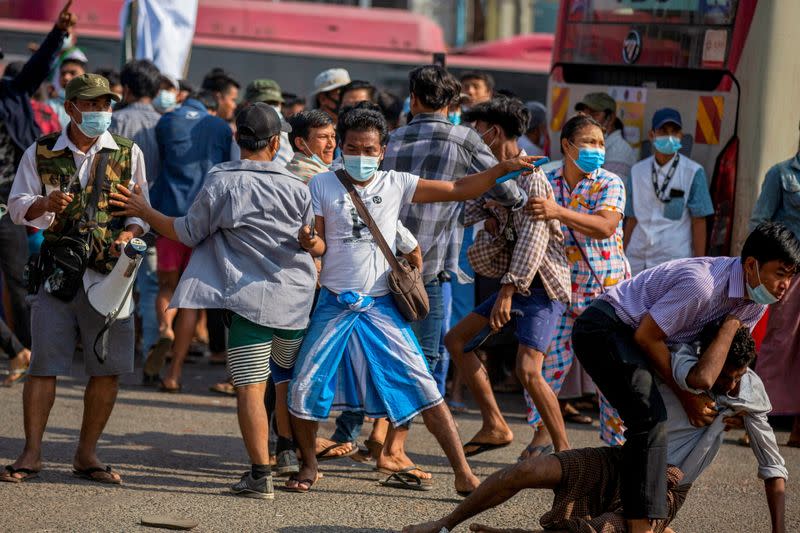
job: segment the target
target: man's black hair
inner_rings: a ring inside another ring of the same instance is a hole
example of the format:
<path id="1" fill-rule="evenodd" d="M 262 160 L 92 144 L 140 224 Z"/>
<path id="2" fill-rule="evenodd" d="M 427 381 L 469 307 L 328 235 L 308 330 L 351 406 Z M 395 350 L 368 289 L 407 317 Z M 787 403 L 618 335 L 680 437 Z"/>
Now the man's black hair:
<path id="1" fill-rule="evenodd" d="M 603 129 L 599 122 L 598 122 L 590 116 L 578 114 L 574 116 L 565 123 L 561 130 L 560 141 L 565 139 L 574 144 L 574 139 L 578 133 L 587 127 L 597 127 L 602 131 Z M 561 150 L 563 154 L 563 148 Z"/>
<path id="2" fill-rule="evenodd" d="M 742 261 L 749 257 L 755 258 L 760 266 L 771 261 L 778 260 L 796 273 L 800 264 L 800 240 L 784 225 L 777 222 L 763 222 L 756 227 L 747 238 L 742 249 L 741 256 Z"/>
<path id="3" fill-rule="evenodd" d="M 513 91 L 509 89 L 500 89 L 495 92 L 496 97 L 497 96 L 503 96 L 509 98 L 515 98 L 519 99 L 519 96 Z"/>
<path id="4" fill-rule="evenodd" d="M 97 68 L 94 73 L 100 75 L 104 77 L 108 80 L 110 88 L 116 85 L 121 85 L 121 77 L 119 72 L 113 69 L 109 68 Z"/>
<path id="5" fill-rule="evenodd" d="M 364 101 L 345 111 L 339 115 L 337 125 L 337 134 L 340 142 L 344 143 L 348 131 L 378 131 L 381 146 L 384 146 L 388 140 L 388 129 L 386 121 L 380 112 L 372 109 L 358 108 Z"/>
<path id="6" fill-rule="evenodd" d="M 306 110 L 296 114 L 287 119 L 293 130 L 288 134 L 290 145 L 294 151 L 296 148 L 295 140 L 299 138 L 307 139 L 311 129 L 320 128 L 333 124 L 332 120 L 324 111 L 316 110 Z"/>
<path id="7" fill-rule="evenodd" d="M 245 138 L 246 139 L 239 138 L 236 142 L 241 149 L 250 151 L 251 152 L 257 152 L 267 147 L 272 139 L 262 140 L 249 139 Z"/>
<path id="8" fill-rule="evenodd" d="M 218 107 L 218 102 L 213 91 L 204 89 L 190 96 L 190 97 L 199 101 L 205 106 L 207 110 L 212 111 L 217 111 Z"/>
<path id="9" fill-rule="evenodd" d="M 742 325 L 736 332 L 730 346 L 725 362 L 725 366 L 737 369 L 750 366 L 755 360 L 757 355 L 755 342 L 748 328 Z M 720 322 L 716 322 L 706 326 L 700 333 L 700 354 L 704 353 L 716 337 L 719 331 Z"/>
<path id="10" fill-rule="evenodd" d="M 382 113 L 380 106 L 376 103 L 369 101 L 361 101 L 352 105 L 348 105 L 340 109 L 340 114 L 354 109 L 358 109 L 375 111 L 379 113 Z"/>
<path id="11" fill-rule="evenodd" d="M 185 79 L 180 79 L 178 80 L 179 84 L 179 91 L 186 91 L 190 93 L 194 92 L 193 86 Z"/>
<path id="12" fill-rule="evenodd" d="M 144 59 L 140 60 L 133 60 L 127 63 L 123 68 L 120 75 L 120 79 L 122 86 L 128 89 L 134 98 L 155 98 L 159 91 L 161 74 L 156 66 L 149 60 Z"/>
<path id="13" fill-rule="evenodd" d="M 59 71 L 63 66 L 68 64 L 72 64 L 76 65 L 80 67 L 86 71 L 87 63 L 79 59 L 75 58 L 67 58 L 63 59 L 59 65 Z"/>
<path id="14" fill-rule="evenodd" d="M 438 110 L 449 106 L 450 102 L 461 92 L 461 85 L 455 78 L 443 68 L 437 65 L 425 65 L 412 70 L 409 75 L 409 83 L 410 91 L 427 109 Z"/>
<path id="15" fill-rule="evenodd" d="M 305 98 L 299 96 L 293 93 L 286 92 L 282 92 L 282 96 L 284 100 L 283 106 L 293 106 L 299 104 L 305 104 Z"/>
<path id="16" fill-rule="evenodd" d="M 495 81 L 492 75 L 486 72 L 482 71 L 473 70 L 461 73 L 460 80 L 462 84 L 466 81 L 474 79 L 481 80 L 485 83 L 489 91 L 493 91 L 495 86 Z"/>
<path id="17" fill-rule="evenodd" d="M 222 94 L 226 93 L 233 87 L 240 89 L 240 84 L 235 80 L 226 74 L 220 74 L 215 76 L 204 78 L 201 88 Z"/>
<path id="18" fill-rule="evenodd" d="M 375 95 L 376 87 L 367 81 L 361 80 L 352 80 L 351 82 L 344 86 L 340 89 L 339 94 L 340 101 L 347 92 L 358 90 L 366 90 L 369 92 L 369 96 L 368 100 L 373 102 Z"/>
<path id="19" fill-rule="evenodd" d="M 382 113 L 389 124 L 396 124 L 400 119 L 403 107 L 403 103 L 401 99 L 393 93 L 383 90 L 377 92 L 375 99 Z"/>
<path id="20" fill-rule="evenodd" d="M 522 101 L 515 98 L 497 97 L 490 100 L 476 105 L 462 115 L 462 121 L 471 122 L 481 121 L 493 126 L 496 125 L 503 129 L 506 138 L 518 138 L 524 134 L 530 120 L 530 113 Z"/>

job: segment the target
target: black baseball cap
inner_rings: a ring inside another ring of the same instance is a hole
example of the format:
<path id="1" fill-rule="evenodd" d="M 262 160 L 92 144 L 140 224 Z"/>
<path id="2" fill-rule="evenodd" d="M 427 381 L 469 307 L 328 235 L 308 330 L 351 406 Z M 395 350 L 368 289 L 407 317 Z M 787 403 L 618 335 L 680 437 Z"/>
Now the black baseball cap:
<path id="1" fill-rule="evenodd" d="M 256 102 L 246 107 L 240 111 L 236 117 L 236 121 L 237 133 L 240 139 L 245 139 L 258 141 L 267 140 L 283 132 L 291 132 L 292 128 L 289 124 L 283 121 L 275 110 L 267 104 L 262 102 Z"/>

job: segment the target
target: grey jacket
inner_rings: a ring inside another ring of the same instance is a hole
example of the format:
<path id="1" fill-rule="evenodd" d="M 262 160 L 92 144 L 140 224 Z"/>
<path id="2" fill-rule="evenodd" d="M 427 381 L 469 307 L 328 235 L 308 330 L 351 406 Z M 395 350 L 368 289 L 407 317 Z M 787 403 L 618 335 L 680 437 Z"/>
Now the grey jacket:
<path id="1" fill-rule="evenodd" d="M 279 163 L 239 160 L 219 164 L 208 172 L 205 183 L 185 217 L 176 218 L 173 226 L 181 242 L 194 249 L 189 265 L 182 276 L 171 303 L 175 308 L 224 308 L 258 324 L 279 329 L 301 329 L 307 327 L 316 285 L 317 273 L 311 256 L 302 250 L 297 240 L 301 225 L 314 223 L 309 189 L 301 180 L 287 171 Z"/>

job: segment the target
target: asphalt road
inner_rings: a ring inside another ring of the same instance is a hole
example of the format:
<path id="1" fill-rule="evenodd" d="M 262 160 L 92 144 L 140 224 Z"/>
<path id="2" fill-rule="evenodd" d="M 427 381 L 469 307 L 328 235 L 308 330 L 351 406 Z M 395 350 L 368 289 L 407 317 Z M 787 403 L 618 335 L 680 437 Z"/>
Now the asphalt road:
<path id="1" fill-rule="evenodd" d="M 173 514 L 199 521 L 196 531 L 275 531 L 283 533 L 368 532 L 396 531 L 406 524 L 432 519 L 450 511 L 459 500 L 452 486 L 452 476 L 442 453 L 419 420 L 414 425 L 408 448 L 413 460 L 434 474 L 435 490 L 423 493 L 379 487 L 371 466 L 340 459 L 323 465 L 324 477 L 309 494 L 276 493 L 274 501 L 241 499 L 228 494 L 228 488 L 249 465 L 236 423 L 234 399 L 208 393 L 208 387 L 223 376 L 224 368 L 200 364 L 188 366 L 182 395 L 169 395 L 139 386 L 135 375 L 126 376 L 113 414 L 101 443 L 100 457 L 119 471 L 125 483 L 118 487 L 102 486 L 71 477 L 71 461 L 80 426 L 84 377 L 61 379 L 45 439 L 45 460 L 40 479 L 17 485 L 0 483 L 0 531 L 154 531 L 139 524 L 143 515 L 155 513 Z M 749 449 L 735 445 L 733 433 L 715 462 L 695 484 L 673 527 L 677 532 L 769 532 L 769 519 L 762 483 L 756 476 L 756 462 Z M 553 496 L 545 491 L 526 491 L 499 508 L 478 517 L 480 522 L 498 527 L 538 528 L 538 516 L 548 509 Z M 478 456 L 470 463 L 481 478 L 514 461 L 529 437 L 521 396 L 503 394 L 501 398 L 517 438 L 513 446 Z M 23 446 L 21 386 L 0 390 L 0 405 L 5 406 L 0 427 L 0 462 L 10 464 Z M 787 490 L 787 531 L 800 531 L 800 491 L 792 479 Z M 597 428 L 569 426 L 573 446 L 598 446 Z M 476 411 L 456 417 L 463 440 L 472 436 L 480 424 Z M 789 470 L 794 476 L 800 465 L 800 449 L 782 448 Z M 329 436 L 333 423 L 326 423 L 321 434 Z M 787 433 L 779 432 L 779 443 L 787 441 Z"/>

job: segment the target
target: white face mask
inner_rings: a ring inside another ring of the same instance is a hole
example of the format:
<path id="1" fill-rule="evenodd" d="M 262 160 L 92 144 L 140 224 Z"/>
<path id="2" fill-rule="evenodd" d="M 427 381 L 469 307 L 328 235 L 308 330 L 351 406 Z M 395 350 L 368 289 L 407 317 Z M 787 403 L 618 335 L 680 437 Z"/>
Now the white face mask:
<path id="1" fill-rule="evenodd" d="M 331 164 L 326 163 L 315 153 L 310 149 L 304 139 L 300 138 L 305 148 L 311 155 L 307 156 L 322 166 L 330 169 Z"/>

